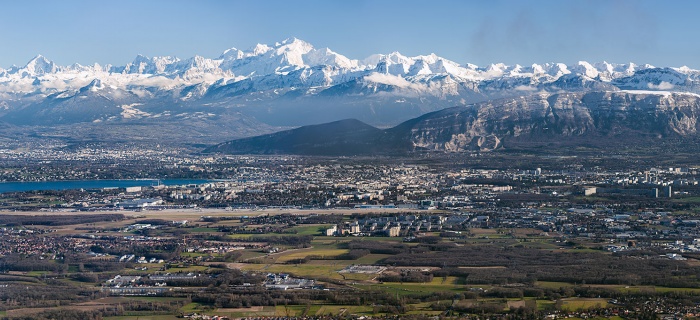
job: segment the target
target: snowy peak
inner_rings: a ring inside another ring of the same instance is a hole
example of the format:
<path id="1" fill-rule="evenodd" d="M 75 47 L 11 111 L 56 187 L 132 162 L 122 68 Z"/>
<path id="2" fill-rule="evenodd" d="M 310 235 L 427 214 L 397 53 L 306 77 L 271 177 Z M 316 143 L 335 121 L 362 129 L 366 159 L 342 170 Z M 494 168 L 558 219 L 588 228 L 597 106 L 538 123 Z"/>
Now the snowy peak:
<path id="1" fill-rule="evenodd" d="M 183 59 L 171 56 L 153 57 L 138 55 L 129 63 L 123 66 L 100 65 L 84 66 L 77 64 L 61 67 L 42 56 L 35 57 L 24 66 L 0 71 L 0 82 L 13 84 L 0 87 L 0 102 L 30 98 L 38 101 L 54 94 L 73 94 L 79 91 L 99 92 L 105 95 L 127 94 L 142 99 L 168 99 L 205 104 L 204 100 L 224 99 L 232 105 L 246 106 L 253 101 L 269 102 L 277 99 L 310 99 L 327 96 L 375 97 L 401 104 L 410 99 L 435 99 L 452 105 L 542 92 L 609 90 L 639 90 L 676 91 L 700 93 L 700 71 L 686 67 L 674 68 L 657 68 L 650 65 L 618 64 L 608 62 L 592 63 L 581 61 L 574 64 L 554 63 L 534 64 L 522 66 L 496 63 L 481 67 L 471 64 L 461 64 L 434 54 L 407 56 L 397 52 L 372 55 L 362 60 L 351 59 L 326 47 L 318 48 L 307 42 L 293 37 L 273 44 L 260 44 L 245 50 L 230 48 L 214 59 L 199 56 Z"/>
<path id="2" fill-rule="evenodd" d="M 225 50 L 218 59 L 223 61 L 230 60 L 242 59 L 244 56 L 244 52 L 235 48 L 231 48 L 226 50 Z"/>
<path id="3" fill-rule="evenodd" d="M 124 73 L 139 74 L 160 74 L 165 73 L 167 67 L 179 61 L 178 58 L 168 56 L 164 57 L 157 57 L 149 58 L 146 56 L 139 54 L 133 61 L 133 62 L 125 66 Z"/>
<path id="4" fill-rule="evenodd" d="M 631 63 L 619 64 L 607 62 L 548 63 L 521 65 L 498 63 L 482 66 L 458 63 L 433 54 L 407 56 L 397 52 L 372 55 L 362 60 L 351 59 L 326 47 L 317 48 L 302 40 L 291 38 L 274 44 L 260 44 L 245 50 L 230 48 L 214 59 L 196 55 L 182 59 L 170 56 L 154 57 L 139 55 L 124 66 L 74 64 L 66 67 L 60 66 L 41 56 L 36 57 L 23 66 L 0 70 L 0 121 L 15 123 L 66 123 L 87 122 L 170 121 L 180 124 L 183 119 L 216 120 L 228 127 L 228 119 L 248 118 L 277 126 L 294 126 L 335 120 L 339 114 L 379 125 L 390 125 L 425 113 L 459 105 L 471 105 L 486 101 L 561 94 L 584 94 L 588 92 L 617 92 L 625 94 L 651 93 L 678 101 L 678 91 L 692 95 L 700 94 L 700 71 L 686 67 L 663 68 Z"/>
<path id="5" fill-rule="evenodd" d="M 305 64 L 312 67 L 314 66 L 325 65 L 343 69 L 354 69 L 358 68 L 359 64 L 358 60 L 352 60 L 327 48 L 324 48 L 316 50 L 312 50 L 307 53 L 303 55 L 303 57 Z"/>
<path id="6" fill-rule="evenodd" d="M 222 78 L 239 80 L 276 76 L 296 75 L 295 71 L 304 69 L 305 78 L 321 69 L 328 85 L 338 84 L 338 81 L 349 81 L 375 72 L 408 78 L 412 81 L 424 81 L 428 78 L 450 76 L 461 81 L 483 81 L 530 82 L 536 84 L 554 82 L 563 76 L 571 74 L 604 82 L 611 82 L 628 77 L 634 77 L 637 72 L 649 69 L 658 69 L 650 65 L 618 64 L 603 62 L 594 64 L 584 61 L 571 65 L 556 63 L 534 64 L 530 66 L 508 65 L 499 62 L 481 68 L 472 64 L 460 64 L 443 58 L 433 53 L 411 57 L 396 52 L 372 55 L 362 60 L 351 59 L 328 48 L 317 49 L 308 42 L 295 38 L 289 38 L 271 45 L 259 44 L 247 50 L 230 48 L 214 59 L 197 56 L 183 60 L 169 56 L 151 58 L 140 54 L 130 63 L 122 67 L 82 66 L 77 64 L 62 68 L 40 55 L 32 59 L 23 67 L 14 67 L 8 70 L 0 70 L 0 76 L 20 75 L 23 79 L 66 72 L 77 73 L 87 73 L 87 77 L 97 77 L 98 73 L 107 71 L 115 73 L 166 77 L 172 79 L 182 78 L 186 85 L 192 85 L 197 78 L 210 84 Z M 698 71 L 686 67 L 672 69 L 681 74 L 692 75 L 691 83 L 697 77 Z M 666 80 L 646 79 L 654 86 Z M 674 80 L 674 86 L 690 82 Z"/>
<path id="7" fill-rule="evenodd" d="M 95 92 L 99 91 L 105 88 L 101 80 L 97 79 L 93 79 L 88 85 L 84 87 L 79 90 L 81 93 L 86 91 Z"/>
<path id="8" fill-rule="evenodd" d="M 19 72 L 23 77 L 28 76 L 38 76 L 43 75 L 49 73 L 56 73 L 61 69 L 53 62 L 41 55 L 37 55 L 37 56 L 30 60 L 23 68 L 19 69 Z"/>
<path id="9" fill-rule="evenodd" d="M 277 55 L 281 55 L 286 52 L 293 52 L 297 54 L 301 53 L 302 54 L 307 52 L 313 49 L 313 46 L 309 43 L 299 39 L 295 38 L 289 38 L 281 42 L 275 43 L 275 47 Z"/>
<path id="10" fill-rule="evenodd" d="M 695 76 L 697 80 L 698 71 L 688 70 L 682 73 L 679 69 L 667 68 L 646 68 L 637 71 L 633 74 L 627 77 L 623 77 L 613 80 L 616 85 L 623 89 L 650 90 L 674 90 L 685 91 L 684 88 L 692 88 L 698 86 L 697 81 L 694 81 L 691 76 Z"/>
<path id="11" fill-rule="evenodd" d="M 308 43 L 298 39 L 294 38 L 285 40 L 281 43 L 276 43 L 276 47 L 273 54 L 282 58 L 281 63 L 289 65 L 298 67 L 302 67 L 307 66 L 304 61 L 303 56 L 313 50 L 313 46 Z"/>
<path id="12" fill-rule="evenodd" d="M 585 61 L 579 61 L 576 65 L 572 67 L 572 71 L 573 71 L 578 74 L 585 76 L 592 79 L 598 77 L 600 73 L 593 65 Z"/>
<path id="13" fill-rule="evenodd" d="M 481 68 L 472 64 L 460 64 L 443 58 L 433 53 L 411 57 L 395 52 L 387 54 L 375 54 L 363 60 L 350 59 L 328 48 L 317 49 L 308 42 L 295 38 L 289 38 L 271 45 L 259 44 L 245 51 L 234 48 L 227 49 L 218 57 L 213 59 L 197 56 L 183 60 L 169 56 L 150 58 L 144 55 L 139 55 L 130 63 L 122 67 L 81 66 L 76 64 L 68 67 L 60 67 L 42 56 L 37 56 L 23 67 L 15 67 L 9 70 L 0 71 L 0 75 L 18 74 L 27 78 L 70 72 L 97 73 L 107 71 L 116 73 L 155 76 L 162 76 L 173 79 L 180 77 L 190 85 L 198 79 L 211 84 L 222 78 L 241 80 L 252 79 L 277 75 L 286 76 L 297 70 L 310 69 L 304 72 L 305 78 L 321 69 L 328 85 L 336 85 L 339 78 L 345 81 L 359 78 L 373 72 L 411 78 L 409 81 L 424 81 L 428 78 L 443 76 L 450 76 L 461 81 L 486 81 L 527 82 L 533 84 L 553 82 L 566 75 L 572 74 L 598 81 L 608 82 L 627 77 L 632 77 L 638 70 L 655 69 L 652 65 L 618 64 L 604 62 L 592 64 L 584 60 L 572 65 L 557 63 L 535 64 L 530 66 L 508 65 L 499 62 Z M 697 74 L 695 70 L 686 67 L 673 69 L 682 74 Z"/>
<path id="14" fill-rule="evenodd" d="M 564 75 L 568 74 L 572 73 L 571 72 L 566 64 L 560 63 L 555 63 L 549 64 L 550 63 L 546 64 L 545 65 L 546 74 L 553 77 L 558 78 Z"/>
<path id="15" fill-rule="evenodd" d="M 253 47 L 250 51 L 251 54 L 249 55 L 257 56 L 262 55 L 266 53 L 272 49 L 268 46 L 264 44 L 257 44 L 257 45 Z"/>
<path id="16" fill-rule="evenodd" d="M 423 75 L 428 75 L 432 73 L 433 73 L 428 62 L 428 61 L 423 60 L 421 59 L 417 61 L 414 64 L 409 67 L 408 75 L 410 76 Z"/>
<path id="17" fill-rule="evenodd" d="M 176 73 L 186 77 L 194 77 L 206 74 L 210 74 L 221 75 L 221 70 L 219 67 L 221 63 L 221 60 L 214 60 L 199 56 L 196 56 L 182 61 L 178 61 L 171 65 L 164 67 L 170 73 Z"/>
<path id="18" fill-rule="evenodd" d="M 290 38 L 271 46 L 260 44 L 246 51 L 241 51 L 234 48 L 226 51 L 219 57 L 222 61 L 220 66 L 222 70 L 231 72 L 234 76 L 249 77 L 254 77 L 272 74 L 286 74 L 296 70 L 321 66 L 326 66 L 347 71 L 360 68 L 358 60 L 352 60 L 327 48 L 317 49 L 305 41 L 294 38 Z"/>

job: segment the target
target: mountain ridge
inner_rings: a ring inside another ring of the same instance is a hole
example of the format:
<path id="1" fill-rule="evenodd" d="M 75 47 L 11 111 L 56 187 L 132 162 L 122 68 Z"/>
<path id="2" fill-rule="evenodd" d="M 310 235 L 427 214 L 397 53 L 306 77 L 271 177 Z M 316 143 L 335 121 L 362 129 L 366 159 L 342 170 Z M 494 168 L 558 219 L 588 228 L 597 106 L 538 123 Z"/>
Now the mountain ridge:
<path id="1" fill-rule="evenodd" d="M 97 131 L 106 124 L 116 127 L 132 124 L 185 126 L 193 121 L 213 129 L 229 125 L 237 127 L 222 132 L 212 132 L 201 138 L 215 143 L 292 127 L 329 122 L 345 118 L 354 118 L 374 126 L 390 127 L 429 112 L 451 107 L 533 95 L 572 92 L 640 90 L 659 92 L 679 92 L 700 93 L 700 71 L 684 67 L 672 68 L 647 65 L 579 62 L 575 64 L 549 63 L 525 66 L 496 63 L 481 67 L 469 63 L 461 64 L 432 54 L 409 57 L 398 52 L 372 55 L 364 59 L 351 59 L 328 48 L 317 48 L 302 40 L 293 38 L 269 45 L 260 44 L 245 50 L 229 48 L 216 58 L 197 56 L 186 59 L 168 56 L 150 57 L 139 55 L 126 65 L 59 66 L 40 54 L 24 66 L 0 70 L 0 120 L 26 128 L 51 128 L 57 125 L 77 125 Z M 232 124 L 225 119 L 236 119 Z M 164 135 L 156 138 L 171 139 Z"/>
<path id="2" fill-rule="evenodd" d="M 387 129 L 367 129 L 368 125 L 356 120 L 324 124 L 299 128 L 267 135 L 231 141 L 208 148 L 204 153 L 249 154 L 287 154 L 341 156 L 402 155 L 418 152 L 455 152 L 490 151 L 535 143 L 559 145 L 575 142 L 603 148 L 612 145 L 659 143 L 665 139 L 700 139 L 700 96 L 686 93 L 630 92 L 591 91 L 583 93 L 561 93 L 533 95 L 526 97 L 504 99 L 445 109 L 429 113 Z M 310 149 L 291 141 L 302 141 L 315 146 Z M 314 134 L 300 134 L 310 131 Z"/>

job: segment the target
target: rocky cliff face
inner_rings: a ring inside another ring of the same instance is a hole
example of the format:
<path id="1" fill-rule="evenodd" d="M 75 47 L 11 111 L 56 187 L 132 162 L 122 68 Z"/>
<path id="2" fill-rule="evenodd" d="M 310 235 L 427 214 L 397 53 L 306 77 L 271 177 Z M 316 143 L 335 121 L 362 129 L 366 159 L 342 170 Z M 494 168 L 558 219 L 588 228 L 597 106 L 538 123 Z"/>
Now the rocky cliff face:
<path id="1" fill-rule="evenodd" d="M 366 125 L 359 122 L 344 122 L 342 130 L 332 125 L 315 127 L 314 137 L 321 137 L 323 148 L 314 148 L 314 154 L 323 154 L 324 147 L 333 150 L 332 154 L 366 154 L 425 151 L 453 152 L 494 150 L 514 145 L 535 142 L 566 143 L 574 140 L 604 147 L 611 143 L 640 142 L 650 142 L 664 138 L 697 138 L 700 112 L 700 96 L 693 94 L 628 91 L 540 94 L 512 99 L 505 99 L 446 109 L 427 114 L 386 130 L 368 130 Z M 303 149 L 288 149 L 289 142 L 275 146 L 275 140 L 262 136 L 253 139 L 241 140 L 229 144 L 237 146 L 236 150 L 254 153 L 290 153 L 305 154 Z M 282 133 L 289 140 L 303 140 L 298 131 Z M 216 151 L 240 153 L 230 149 L 220 148 Z M 356 132 L 364 132 L 361 136 Z"/>
<path id="2" fill-rule="evenodd" d="M 664 93 L 635 93 L 620 91 L 614 92 L 565 93 L 559 94 L 541 94 L 513 99 L 508 99 L 446 109 L 425 115 L 407 124 L 389 130 L 405 130 L 412 145 L 417 149 L 443 151 L 490 150 L 503 147 L 504 141 L 525 143 L 532 140 L 545 140 L 560 141 L 572 138 L 609 139 L 629 139 L 696 136 L 698 132 L 698 117 L 700 113 L 700 97 L 694 94 Z"/>
<path id="3" fill-rule="evenodd" d="M 415 148 L 441 151 L 490 150 L 502 147 L 504 141 L 525 142 L 532 140 L 563 140 L 571 138 L 606 139 L 629 139 L 696 136 L 698 129 L 698 117 L 700 110 L 700 97 L 696 94 L 616 91 L 608 92 L 545 94 L 481 103 L 464 107 L 451 108 L 425 115 L 408 128 L 409 139 Z"/>

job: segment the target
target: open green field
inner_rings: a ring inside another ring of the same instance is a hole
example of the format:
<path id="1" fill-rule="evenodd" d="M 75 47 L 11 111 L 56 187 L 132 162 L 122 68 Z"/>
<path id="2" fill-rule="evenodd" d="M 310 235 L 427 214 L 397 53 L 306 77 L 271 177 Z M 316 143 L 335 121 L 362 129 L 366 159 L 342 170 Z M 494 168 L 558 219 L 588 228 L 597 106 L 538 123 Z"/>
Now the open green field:
<path id="1" fill-rule="evenodd" d="M 637 286 L 615 285 L 588 284 L 583 286 L 618 290 L 626 293 L 645 292 L 654 292 L 663 293 L 670 292 L 689 293 L 700 294 L 700 288 L 678 288 L 655 286 Z M 556 289 L 576 286 L 574 284 L 563 282 L 557 282 L 537 281 L 536 284 L 539 287 Z"/>
<path id="2" fill-rule="evenodd" d="M 252 249 L 242 250 L 242 254 L 241 257 L 237 260 L 242 261 L 244 261 L 248 259 L 258 258 L 260 257 L 264 257 L 266 254 L 258 250 Z"/>
<path id="3" fill-rule="evenodd" d="M 571 311 L 584 310 L 592 308 L 606 307 L 608 304 L 606 299 L 598 298 L 569 298 L 565 299 L 561 299 L 563 303 L 561 308 L 564 310 Z"/>
<path id="4" fill-rule="evenodd" d="M 544 288 L 558 289 L 564 287 L 570 287 L 574 285 L 566 282 L 559 282 L 541 281 L 537 281 L 535 284 L 536 286 Z"/>
<path id="5" fill-rule="evenodd" d="M 321 235 L 323 230 L 330 228 L 331 225 L 310 225 L 306 226 L 300 226 L 291 228 L 290 230 L 294 231 L 298 235 Z"/>
<path id="6" fill-rule="evenodd" d="M 368 238 L 348 236 L 344 237 L 340 237 L 316 236 L 313 241 L 336 242 L 348 242 L 353 240 L 366 241 L 394 242 L 403 242 L 403 237 L 374 237 Z"/>
<path id="7" fill-rule="evenodd" d="M 299 236 L 297 235 L 299 234 L 292 233 L 270 233 L 266 234 L 229 234 L 225 236 L 232 239 L 247 239 L 245 240 L 251 239 L 256 242 L 256 238 L 262 238 L 270 236 L 281 237 Z M 217 229 L 213 229 L 214 231 Z"/>
<path id="8" fill-rule="evenodd" d="M 183 297 L 174 297 L 152 296 L 131 296 L 129 297 L 112 297 L 110 298 L 123 299 L 129 301 L 131 300 L 136 301 L 159 302 L 185 301 L 187 299 Z"/>
<path id="9" fill-rule="evenodd" d="M 685 203 L 696 204 L 700 203 L 700 197 L 686 197 L 684 198 L 677 198 L 672 200 L 673 202 L 680 203 Z"/>
<path id="10" fill-rule="evenodd" d="M 313 304 L 308 305 L 284 305 L 246 308 L 219 308 L 214 311 L 208 312 L 206 314 L 228 316 L 233 318 L 248 317 L 257 317 L 261 316 L 270 317 L 290 317 L 313 316 L 329 315 L 352 314 L 372 314 L 372 306 L 335 305 Z"/>
<path id="11" fill-rule="evenodd" d="M 206 306 L 203 305 L 199 303 L 193 302 L 185 305 L 179 310 L 183 312 L 184 313 L 199 313 L 203 312 L 203 311 Z"/>
<path id="12" fill-rule="evenodd" d="M 539 281 L 532 285 L 527 274 L 517 267 L 530 262 L 527 257 L 511 253 L 519 251 L 542 253 L 565 258 L 567 254 L 585 253 L 609 262 L 610 254 L 590 249 L 603 245 L 591 239 L 572 239 L 581 246 L 567 246 L 535 229 L 472 229 L 470 238 L 442 238 L 437 245 L 429 241 L 404 243 L 402 237 L 327 237 L 320 234 L 330 225 L 297 225 L 283 230 L 284 234 L 233 234 L 225 237 L 236 239 L 306 236 L 303 243 L 298 241 L 275 241 L 260 245 L 280 248 L 281 252 L 267 254 L 264 249 L 244 249 L 235 261 L 226 261 L 226 267 L 255 272 L 257 277 L 243 277 L 235 270 L 224 270 L 219 259 L 220 254 L 182 253 L 183 258 L 204 258 L 192 263 L 189 259 L 173 260 L 178 266 L 169 265 L 167 272 L 193 272 L 205 274 L 210 280 L 222 275 L 234 279 L 255 279 L 255 291 L 232 284 L 230 294 L 257 294 L 254 304 L 277 304 L 282 299 L 270 302 L 277 292 L 262 292 L 257 276 L 269 273 L 289 273 L 296 277 L 314 279 L 329 288 L 330 293 L 315 292 L 295 301 L 307 301 L 305 297 L 318 297 L 307 305 L 294 305 L 258 306 L 246 308 L 216 308 L 222 305 L 238 305 L 203 299 L 153 297 L 101 298 L 112 302 L 95 302 L 90 305 L 73 304 L 75 308 L 129 303 L 137 305 L 134 301 L 146 302 L 201 301 L 183 306 L 178 312 L 228 316 L 232 318 L 249 317 L 293 317 L 332 315 L 341 316 L 353 314 L 364 315 L 377 314 L 381 308 L 393 302 L 395 297 L 409 306 L 409 314 L 438 315 L 443 312 L 430 308 L 436 298 L 442 299 L 440 308 L 447 307 L 455 296 L 468 298 L 456 302 L 469 306 L 488 306 L 506 312 L 522 307 L 536 307 L 540 310 L 574 311 L 609 306 L 605 298 L 577 298 L 571 289 L 559 292 L 558 288 L 588 287 L 609 289 L 641 296 L 666 297 L 665 292 L 700 294 L 700 288 L 676 288 L 648 286 L 605 285 Z M 431 282 L 381 282 L 380 274 L 338 273 L 349 265 L 375 265 L 394 255 L 388 254 L 368 254 L 356 260 L 334 260 L 330 259 L 349 253 L 350 243 L 370 252 L 394 252 L 400 259 L 388 260 L 389 269 L 386 273 L 404 281 L 415 280 L 415 267 L 402 267 L 416 262 L 425 265 L 439 265 L 430 260 L 423 260 L 428 253 L 436 260 L 444 257 L 451 267 L 440 274 L 461 275 L 448 277 L 430 276 L 426 270 L 422 276 L 432 277 Z M 94 272 L 102 276 L 117 273 L 124 275 L 143 275 L 154 272 L 165 264 L 134 264 L 138 268 L 146 266 L 148 270 L 123 269 L 112 272 Z M 175 315 L 148 315 L 146 311 L 135 311 L 120 317 L 110 317 L 106 319 L 176 319 Z M 363 295 L 376 297 L 378 306 L 333 305 L 329 303 L 353 303 L 356 298 Z M 96 287 L 100 284 L 78 282 L 69 276 L 52 282 L 72 287 Z M 197 232 L 221 236 L 214 222 L 207 227 L 187 228 L 188 232 Z M 32 271 L 22 276 L 36 278 L 37 282 L 26 285 L 36 286 L 47 285 L 41 281 L 48 272 Z M 181 298 L 209 286 L 183 288 L 184 293 L 173 291 Z M 72 262 L 68 267 L 69 274 L 88 268 Z M 510 291 L 494 292 L 498 288 L 506 288 L 526 297 L 509 299 Z M 210 283 L 210 290 L 205 297 L 213 292 L 227 292 L 226 286 L 214 287 Z M 631 273 L 637 268 L 636 262 L 625 264 Z M 689 267 L 698 267 L 697 261 L 689 258 Z M 504 283 L 500 275 L 514 274 Z M 538 300 L 529 292 L 546 295 Z M 484 259 L 483 265 L 471 263 L 477 259 Z M 502 284 L 477 285 L 477 281 Z M 578 279 L 575 273 L 562 279 Z M 321 259 L 303 261 L 312 255 Z M 561 262 L 579 261 L 569 257 Z M 439 237 L 438 232 L 424 234 Z M 690 200 L 700 204 L 700 197 Z M 695 282 L 688 281 L 686 286 L 694 286 Z M 160 232 L 169 237 L 170 230 Z M 539 291 L 536 287 L 554 290 Z M 7 312 L 0 312 L 0 317 L 7 316 Z M 302 263 L 287 263 L 299 259 Z M 204 241 L 211 240 L 196 234 Z M 693 275 L 688 267 L 684 272 Z M 513 260 L 512 264 L 501 255 Z M 123 264 L 113 269 L 124 268 Z M 275 224 L 275 228 L 286 224 Z"/>
<path id="13" fill-rule="evenodd" d="M 198 233 L 217 234 L 221 234 L 223 233 L 218 233 L 216 228 L 196 227 L 194 228 L 187 228 L 186 230 L 192 233 Z"/>
<path id="14" fill-rule="evenodd" d="M 310 316 L 335 315 L 363 314 L 366 315 L 372 314 L 372 306 L 334 305 L 314 304 L 308 306 L 302 305 L 276 306 L 273 316 L 282 317 L 291 316 L 289 317 Z"/>
<path id="15" fill-rule="evenodd" d="M 353 260 L 354 264 L 366 264 L 368 265 L 375 264 L 379 261 L 386 258 L 390 257 L 392 255 L 384 254 L 369 254 L 356 260 Z"/>
<path id="16" fill-rule="evenodd" d="M 180 272 L 184 273 L 193 272 L 202 272 L 208 269 L 210 268 L 207 266 L 198 266 L 200 265 L 194 266 L 196 265 L 190 266 L 173 266 L 171 265 L 167 270 L 167 272 L 174 273 Z"/>
<path id="17" fill-rule="evenodd" d="M 124 316 L 106 317 L 103 319 L 108 320 L 172 320 L 181 319 L 174 315 L 140 315 L 136 316 Z"/>
<path id="18" fill-rule="evenodd" d="M 550 300 L 536 300 L 537 309 L 540 310 L 544 310 L 553 309 L 555 306 L 555 302 Z"/>
<path id="19" fill-rule="evenodd" d="M 387 282 L 376 284 L 360 284 L 353 286 L 360 289 L 367 290 L 381 290 L 401 296 L 416 295 L 423 295 L 438 292 L 462 292 L 468 289 L 466 286 L 460 284 L 460 278 L 456 277 L 447 277 L 447 279 L 439 278 L 435 277 L 430 283 L 409 283 Z"/>
<path id="20" fill-rule="evenodd" d="M 314 315 L 324 315 L 359 314 L 363 314 L 368 315 L 372 313 L 372 306 L 354 306 L 332 305 L 321 305 L 319 309 Z"/>
<path id="21" fill-rule="evenodd" d="M 311 242 L 312 247 L 318 249 L 336 249 L 347 248 L 345 247 L 340 247 L 345 245 L 348 241 L 321 241 L 313 239 Z"/>
<path id="22" fill-rule="evenodd" d="M 290 316 L 290 317 L 295 316 L 306 316 L 315 315 L 321 307 L 320 305 L 307 306 L 303 305 L 293 305 L 289 306 L 275 306 L 275 316 L 279 316 L 283 317 Z"/>
<path id="23" fill-rule="evenodd" d="M 382 259 L 384 255 L 368 255 L 356 260 L 312 260 L 306 263 L 308 265 L 324 265 L 343 266 L 363 264 L 368 265 L 374 264 L 378 261 Z"/>
<path id="24" fill-rule="evenodd" d="M 324 277 L 335 279 L 343 279 L 337 271 L 342 270 L 345 266 L 317 265 L 311 265 L 307 264 L 295 265 L 267 264 L 250 264 L 242 267 L 243 270 L 263 272 L 280 273 L 289 273 L 301 277 L 309 277 L 313 278 Z"/>
<path id="25" fill-rule="evenodd" d="M 277 315 L 276 307 L 272 306 L 255 306 L 257 307 L 243 308 L 219 308 L 214 311 L 208 312 L 206 313 L 212 315 L 227 316 L 231 318 L 256 317 L 272 317 Z M 303 306 L 290 306 L 289 308 L 297 309 Z"/>
<path id="26" fill-rule="evenodd" d="M 311 260 L 302 264 L 286 264 L 286 262 L 297 259 L 302 259 L 309 256 L 332 257 L 348 253 L 349 249 L 338 249 L 343 242 L 338 240 L 338 238 L 331 238 L 334 240 L 324 240 L 320 241 L 316 240 L 312 241 L 313 248 L 296 249 L 285 251 L 277 254 L 265 255 L 258 255 L 248 254 L 251 258 L 255 257 L 256 260 L 263 263 L 246 264 L 241 268 L 244 270 L 253 270 L 263 272 L 290 273 L 300 277 L 325 278 L 329 278 L 341 280 L 352 280 L 359 281 L 370 280 L 376 278 L 377 274 L 337 274 L 348 265 L 359 264 L 375 264 L 380 260 L 390 256 L 383 254 L 369 254 L 356 260 Z"/>
<path id="27" fill-rule="evenodd" d="M 415 315 L 439 315 L 443 313 L 443 311 L 436 311 L 431 309 L 430 306 L 433 302 L 424 302 L 422 303 L 410 304 L 410 306 L 413 310 L 409 311 L 408 314 Z M 438 301 L 437 302 L 449 303 L 452 301 Z"/>
<path id="28" fill-rule="evenodd" d="M 191 252 L 184 252 L 180 254 L 180 255 L 184 257 L 195 257 L 204 256 L 208 256 L 211 255 L 207 253 Z"/>
<path id="29" fill-rule="evenodd" d="M 291 260 L 298 259 L 302 259 L 308 256 L 333 257 L 347 253 L 350 250 L 344 249 L 319 249 L 314 248 L 310 249 L 303 249 L 290 251 L 286 255 L 284 252 L 277 257 L 276 262 L 279 263 L 284 263 Z"/>

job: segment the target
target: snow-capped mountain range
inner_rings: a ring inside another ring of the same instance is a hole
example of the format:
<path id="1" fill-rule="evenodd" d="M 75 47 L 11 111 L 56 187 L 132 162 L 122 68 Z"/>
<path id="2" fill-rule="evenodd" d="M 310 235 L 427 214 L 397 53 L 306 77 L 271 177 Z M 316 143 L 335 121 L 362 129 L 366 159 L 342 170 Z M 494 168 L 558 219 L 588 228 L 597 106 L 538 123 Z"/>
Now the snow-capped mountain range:
<path id="1" fill-rule="evenodd" d="M 397 52 L 373 55 L 362 60 L 351 59 L 326 48 L 318 49 L 304 41 L 293 38 L 270 45 L 259 44 L 247 50 L 227 49 L 217 58 L 194 57 L 184 60 L 174 57 L 148 57 L 139 55 L 126 66 L 98 65 L 84 66 L 80 65 L 60 66 L 40 55 L 29 61 L 25 66 L 0 69 L 0 121 L 16 126 L 28 125 L 49 126 L 79 124 L 88 125 L 136 123 L 180 123 L 196 121 L 214 123 L 218 126 L 239 125 L 238 129 L 220 137 L 222 141 L 233 137 L 273 131 L 276 126 L 290 127 L 354 117 L 373 125 L 389 126 L 431 111 L 490 100 L 560 92 L 639 90 L 645 94 L 676 92 L 700 93 L 700 71 L 687 68 L 661 68 L 648 65 L 579 62 L 573 65 L 559 63 L 535 64 L 528 66 L 497 64 L 481 67 L 471 64 L 462 64 L 442 58 L 434 54 L 408 57 Z"/>

